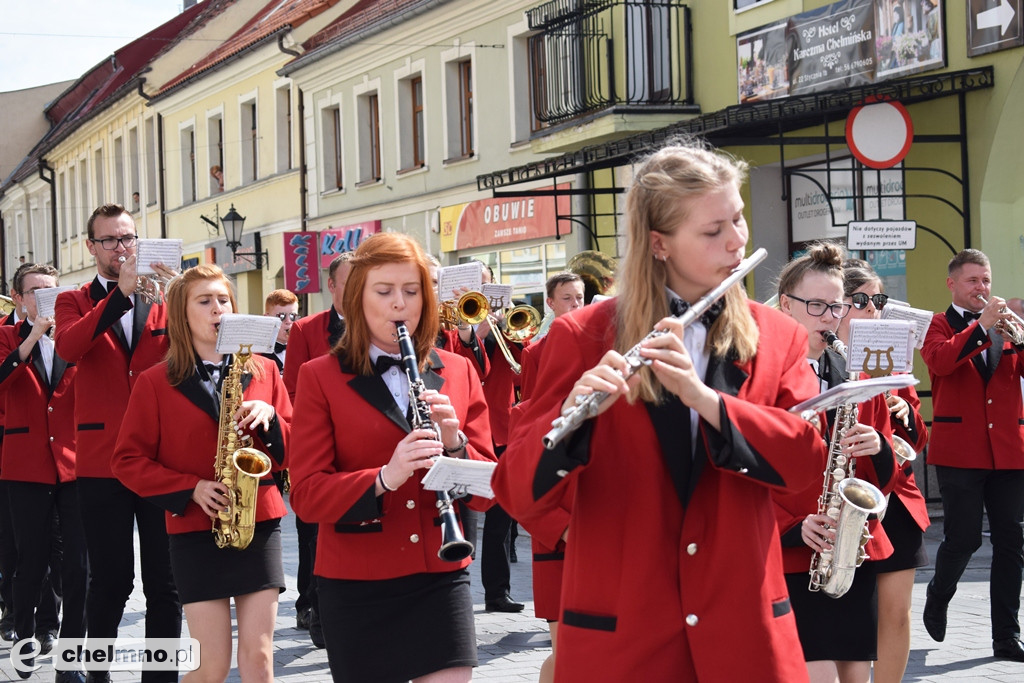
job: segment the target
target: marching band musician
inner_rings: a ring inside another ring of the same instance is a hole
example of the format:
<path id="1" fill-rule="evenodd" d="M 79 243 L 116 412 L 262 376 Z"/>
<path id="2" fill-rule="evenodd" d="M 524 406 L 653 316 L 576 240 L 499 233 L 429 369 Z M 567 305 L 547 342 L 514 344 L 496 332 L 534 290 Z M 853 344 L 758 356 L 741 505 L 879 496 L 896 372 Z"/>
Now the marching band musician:
<path id="1" fill-rule="evenodd" d="M 925 500 L 915 480 L 912 462 L 906 461 L 898 466 L 894 475 L 894 488 L 881 524 L 894 549 L 892 555 L 885 559 L 871 562 L 877 576 L 878 608 L 878 658 L 873 667 L 873 682 L 878 683 L 899 683 L 903 678 L 909 655 L 911 639 L 910 616 L 915 570 L 928 564 L 927 552 L 924 545 L 924 532 L 930 524 Z M 838 337 L 849 346 L 850 323 L 851 319 L 878 319 L 888 298 L 883 292 L 883 282 L 866 262 L 850 259 L 843 263 L 844 299 L 853 306 L 840 323 Z M 899 388 L 886 398 L 893 433 L 906 441 L 917 452 L 922 452 L 928 440 L 927 427 L 919 411 L 920 400 L 913 386 Z"/>
<path id="2" fill-rule="evenodd" d="M 87 223 L 87 248 L 96 261 L 97 277 L 78 290 L 60 293 L 55 304 L 56 329 L 55 340 L 56 353 L 79 369 L 75 385 L 76 469 L 81 517 L 88 550 L 90 574 L 86 605 L 89 638 L 115 639 L 124 609 L 134 585 L 134 525 L 139 528 L 142 583 L 147 607 L 145 616 L 147 637 L 179 639 L 181 631 L 181 609 L 170 568 L 165 527 L 161 510 L 122 485 L 111 471 L 111 458 L 130 394 L 141 372 L 163 360 L 168 348 L 165 304 L 148 304 L 137 291 L 138 284 L 135 247 L 137 237 L 132 213 L 119 204 L 104 204 L 93 211 Z M 143 671 L 142 683 L 159 683 L 178 680 L 175 672 Z M 156 262 L 152 265 L 162 278 L 171 279 L 177 272 Z M 90 671 L 89 683 L 109 681 L 108 672 Z"/>
<path id="3" fill-rule="evenodd" d="M 49 265 L 34 264 L 18 271 L 14 291 L 17 302 L 24 304 L 25 318 L 15 326 L 0 327 L 0 401 L 6 409 L 6 437 L 3 444 L 3 514 L 9 515 L 17 549 L 13 585 L 13 611 L 18 639 L 36 637 L 45 656 L 52 648 L 57 634 L 41 628 L 50 595 L 43 595 L 37 620 L 36 606 L 40 601 L 53 543 L 59 543 L 59 565 L 62 593 L 63 618 L 60 623 L 61 638 L 83 638 L 85 634 L 85 607 L 88 566 L 85 542 L 80 520 L 75 472 L 74 433 L 74 379 L 78 369 L 55 354 L 50 333 L 54 319 L 40 317 L 35 294 L 41 289 L 58 286 L 58 271 Z M 84 681 L 84 675 L 79 671 L 57 672 L 56 681 Z M 56 511 L 59 534 L 52 539 L 52 523 Z M 18 670 L 23 678 L 31 672 Z M 49 584 L 44 591 L 53 594 Z"/>
<path id="4" fill-rule="evenodd" d="M 1024 562 L 1024 533 L 1021 526 L 1024 515 L 1024 436 L 1020 384 L 1024 371 L 1023 346 L 1000 327 L 1013 320 L 1002 298 L 992 295 L 992 270 L 988 257 L 977 249 L 965 249 L 949 262 L 946 284 L 953 300 L 948 310 L 934 315 L 921 351 L 929 371 L 933 395 L 933 417 L 929 464 L 935 466 L 943 507 L 943 540 L 936 553 L 934 574 L 927 588 L 923 622 L 931 637 L 940 643 L 945 638 L 948 605 L 973 553 L 982 545 L 982 510 L 988 517 L 992 547 L 990 583 L 993 656 L 1024 662 L 1024 645 L 1020 640 L 1019 610 Z"/>
<path id="5" fill-rule="evenodd" d="M 774 488 L 805 488 L 824 464 L 822 441 L 811 425 L 785 410 L 817 390 L 805 361 L 806 331 L 777 312 L 748 300 L 739 283 L 702 320 L 684 329 L 674 314 L 721 284 L 740 263 L 749 237 L 740 192 L 747 166 L 717 151 L 682 145 L 663 148 L 639 165 L 626 201 L 629 242 L 618 283 L 619 296 L 554 320 L 537 375 L 545 390 L 534 394 L 515 417 L 509 444 L 492 481 L 499 501 L 515 518 L 528 518 L 556 508 L 567 485 L 577 484 L 567 545 L 555 677 L 559 681 L 628 680 L 807 680 L 786 590 L 770 492 Z M 552 420 L 594 390 L 609 393 L 598 415 L 547 452 L 541 442 Z M 627 362 L 622 354 L 644 338 L 641 358 L 652 363 L 626 381 Z M 650 336 L 652 328 L 668 333 Z"/>
<path id="6" fill-rule="evenodd" d="M 285 589 L 281 544 L 280 520 L 287 512 L 282 498 L 270 475 L 261 479 L 256 500 L 254 537 L 246 549 L 218 548 L 210 524 L 229 503 L 225 484 L 215 479 L 215 462 L 220 446 L 221 388 L 235 358 L 223 356 L 215 350 L 221 316 L 234 311 L 237 303 L 229 281 L 217 266 L 201 265 L 189 269 L 167 289 L 169 351 L 166 361 L 141 374 L 128 406 L 112 462 L 113 471 L 125 485 L 165 511 L 171 565 L 191 636 L 201 642 L 201 667 L 183 680 L 224 681 L 231 670 L 232 626 L 230 599 L 234 598 L 238 627 L 238 668 L 243 681 L 273 681 L 273 636 L 279 593 Z M 288 396 L 274 362 L 253 353 L 242 370 L 243 402 L 234 416 L 237 431 L 253 438 L 253 447 L 271 456 L 273 469 L 283 468 L 292 412 Z"/>
<path id="7" fill-rule="evenodd" d="M 421 476 L 437 454 L 493 461 L 488 417 L 478 374 L 466 358 L 433 347 L 439 323 L 426 255 L 413 239 L 394 232 L 370 235 L 355 252 L 345 296 L 346 332 L 331 354 L 308 362 L 300 371 L 295 404 L 295 413 L 304 416 L 294 432 L 293 449 L 303 455 L 293 463 L 291 502 L 297 514 L 320 525 L 315 572 L 330 666 L 335 681 L 469 681 L 477 658 L 467 559 L 451 563 L 438 558 L 442 535 L 437 522 L 437 494 L 421 487 Z M 400 360 L 395 323 L 404 321 L 411 333 L 425 390 L 421 395 L 440 431 L 411 429 L 410 382 Z M 472 503 L 482 510 L 490 503 L 473 498 Z"/>
<path id="8" fill-rule="evenodd" d="M 779 529 L 783 547 L 786 576 L 810 681 L 840 681 L 844 683 L 867 683 L 871 676 L 871 661 L 876 659 L 877 607 L 876 582 L 871 562 L 857 568 L 850 591 L 838 598 L 808 588 L 812 552 L 830 550 L 835 539 L 832 518 L 816 512 L 823 485 L 819 469 L 816 482 L 801 490 L 774 493 Z M 822 333 L 835 331 L 852 306 L 843 301 L 843 251 L 833 243 L 824 242 L 813 244 L 806 254 L 788 263 L 778 281 L 779 308 L 806 328 L 809 336 L 805 354 L 824 389 L 843 383 L 848 377 L 844 358 L 826 346 Z M 889 410 L 882 394 L 859 405 L 858 422 L 844 432 L 840 440 L 843 455 L 856 459 L 856 476 L 887 493 L 891 491 L 895 463 L 892 449 Z M 877 520 L 870 520 L 869 529 L 874 538 L 866 546 L 867 555 L 875 560 L 888 557 L 893 550 Z"/>

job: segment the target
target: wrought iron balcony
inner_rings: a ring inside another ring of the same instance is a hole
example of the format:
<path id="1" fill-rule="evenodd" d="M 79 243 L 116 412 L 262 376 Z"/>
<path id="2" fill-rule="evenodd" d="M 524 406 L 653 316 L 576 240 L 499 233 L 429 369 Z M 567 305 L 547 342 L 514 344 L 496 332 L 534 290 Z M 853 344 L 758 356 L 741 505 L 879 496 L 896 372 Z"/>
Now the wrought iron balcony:
<path id="1" fill-rule="evenodd" d="M 531 92 L 534 115 L 539 122 L 551 124 L 612 107 L 670 110 L 693 104 L 692 85 L 692 44 L 689 6 L 678 0 L 551 0 L 527 12 L 529 27 L 539 32 L 530 37 Z"/>

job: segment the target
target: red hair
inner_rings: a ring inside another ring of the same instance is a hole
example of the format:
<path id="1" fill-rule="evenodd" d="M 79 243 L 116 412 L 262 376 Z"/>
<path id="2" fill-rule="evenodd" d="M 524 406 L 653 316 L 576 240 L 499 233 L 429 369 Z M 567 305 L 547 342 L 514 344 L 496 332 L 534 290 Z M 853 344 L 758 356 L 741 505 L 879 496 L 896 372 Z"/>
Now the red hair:
<path id="1" fill-rule="evenodd" d="M 425 369 L 429 353 L 433 349 L 439 330 L 439 316 L 437 312 L 437 303 L 430 276 L 428 256 L 416 241 L 406 235 L 398 233 L 379 233 L 370 236 L 360 245 L 349 260 L 351 270 L 346 283 L 343 304 L 346 326 L 345 332 L 332 351 L 360 374 L 373 374 L 373 366 L 369 356 L 370 336 L 363 309 L 363 294 L 369 271 L 374 268 L 395 263 L 414 263 L 419 272 L 422 297 L 422 311 L 416 329 L 411 331 L 414 347 L 420 370 Z"/>

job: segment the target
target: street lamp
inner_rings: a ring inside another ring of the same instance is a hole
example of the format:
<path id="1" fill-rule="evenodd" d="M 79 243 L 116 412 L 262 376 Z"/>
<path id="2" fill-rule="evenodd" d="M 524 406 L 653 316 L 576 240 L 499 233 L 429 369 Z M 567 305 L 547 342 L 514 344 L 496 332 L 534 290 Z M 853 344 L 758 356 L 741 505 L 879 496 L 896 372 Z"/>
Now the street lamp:
<path id="1" fill-rule="evenodd" d="M 226 246 L 231 250 L 232 259 L 244 258 L 252 263 L 258 269 L 263 268 L 267 261 L 268 252 L 260 250 L 261 242 L 259 233 L 254 234 L 254 252 L 245 251 L 238 254 L 238 249 L 241 245 L 242 234 L 246 218 L 240 215 L 231 203 L 229 211 L 219 219 L 223 225 L 226 242 Z"/>

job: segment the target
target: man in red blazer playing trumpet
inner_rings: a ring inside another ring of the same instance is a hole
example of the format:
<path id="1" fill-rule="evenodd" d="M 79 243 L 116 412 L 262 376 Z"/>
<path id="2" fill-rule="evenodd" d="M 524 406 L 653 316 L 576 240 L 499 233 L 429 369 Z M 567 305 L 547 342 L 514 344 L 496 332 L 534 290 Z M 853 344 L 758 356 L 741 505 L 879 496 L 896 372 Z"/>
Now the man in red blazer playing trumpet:
<path id="1" fill-rule="evenodd" d="M 90 580 L 86 607 L 89 638 L 116 638 L 124 607 L 134 587 L 134 525 L 138 523 L 143 590 L 146 598 L 146 635 L 151 638 L 180 638 L 182 612 L 172 575 L 163 511 L 122 485 L 114 476 L 109 464 L 134 382 L 142 371 L 163 360 L 168 350 L 165 305 L 146 303 L 137 292 L 136 236 L 133 216 L 122 205 L 108 204 L 95 209 L 88 222 L 88 249 L 96 261 L 97 277 L 80 289 L 59 294 L 56 305 L 56 351 L 63 359 L 77 364 L 75 415 L 79 499 L 90 564 Z M 176 671 L 143 671 L 142 682 L 177 681 Z M 156 262 L 153 270 L 170 280 L 177 272 Z M 89 681 L 109 681 L 108 672 L 90 671 Z"/>
<path id="2" fill-rule="evenodd" d="M 1011 319 L 1003 299 L 991 295 L 991 268 L 986 254 L 974 249 L 965 249 L 949 262 L 947 284 L 952 296 L 952 306 L 934 316 L 921 351 L 932 381 L 933 421 L 928 460 L 935 467 L 944 509 L 944 538 L 936 554 L 934 575 L 928 587 L 923 621 L 933 640 L 945 640 L 947 606 L 971 557 L 982 544 L 982 513 L 987 511 L 993 549 L 990 580 L 993 650 L 994 656 L 1024 662 L 1018 617 L 1024 560 L 1024 536 L 1021 525 L 1024 514 L 1024 429 L 1020 383 L 1024 369 L 1023 346 L 1011 342 L 1005 327 Z"/>

